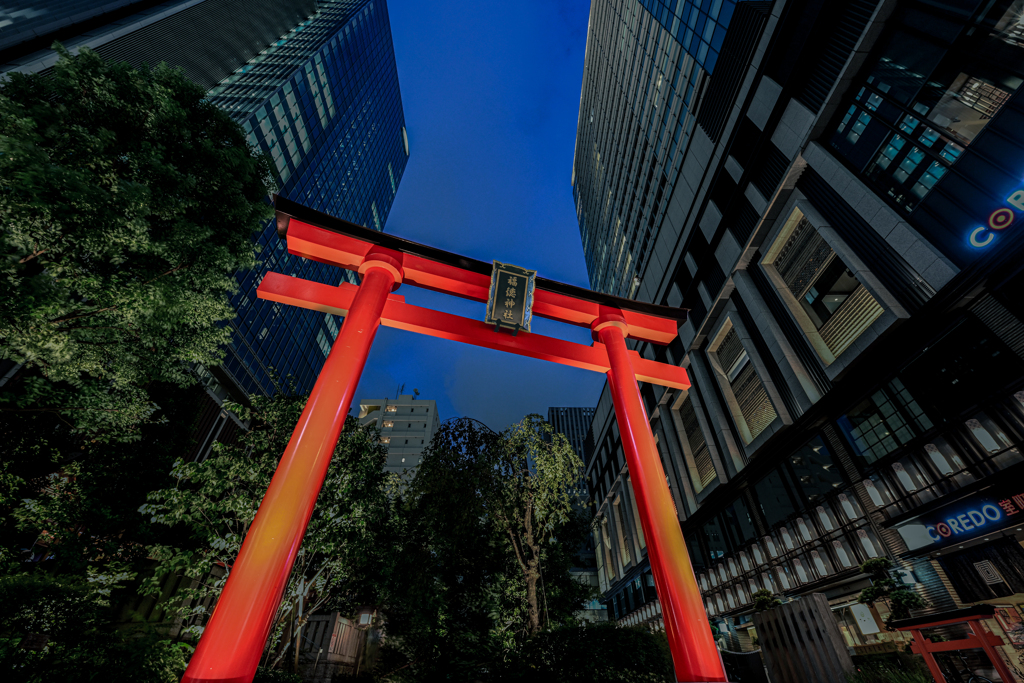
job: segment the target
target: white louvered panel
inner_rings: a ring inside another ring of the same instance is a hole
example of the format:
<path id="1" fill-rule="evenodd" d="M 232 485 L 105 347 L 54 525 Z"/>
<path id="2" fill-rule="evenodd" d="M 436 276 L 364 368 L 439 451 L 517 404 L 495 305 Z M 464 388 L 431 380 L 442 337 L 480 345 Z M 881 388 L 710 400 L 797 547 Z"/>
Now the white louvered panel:
<path id="1" fill-rule="evenodd" d="M 885 311 L 871 295 L 864 286 L 860 284 L 818 332 L 823 341 L 837 358 L 847 348 Z"/>

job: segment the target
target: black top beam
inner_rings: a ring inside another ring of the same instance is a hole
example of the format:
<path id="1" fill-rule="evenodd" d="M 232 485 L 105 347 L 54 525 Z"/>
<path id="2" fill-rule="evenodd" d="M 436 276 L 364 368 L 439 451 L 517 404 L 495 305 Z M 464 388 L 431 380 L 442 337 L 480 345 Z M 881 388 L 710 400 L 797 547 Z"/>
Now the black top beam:
<path id="1" fill-rule="evenodd" d="M 272 195 L 277 215 L 278 234 L 285 238 L 289 219 L 294 218 L 308 224 L 351 237 L 384 248 L 416 256 L 490 277 L 492 270 L 492 264 L 407 240 L 346 221 L 314 210 L 278 195 Z M 539 289 L 603 305 L 684 322 L 689 310 L 645 303 L 605 294 L 537 276 L 535 283 Z"/>

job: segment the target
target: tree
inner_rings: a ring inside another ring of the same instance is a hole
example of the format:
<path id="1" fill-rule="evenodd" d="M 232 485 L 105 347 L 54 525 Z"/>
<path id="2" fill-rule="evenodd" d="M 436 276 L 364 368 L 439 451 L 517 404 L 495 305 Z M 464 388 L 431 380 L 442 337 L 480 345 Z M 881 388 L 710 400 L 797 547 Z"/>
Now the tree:
<path id="1" fill-rule="evenodd" d="M 866 561 L 859 569 L 870 576 L 872 585 L 862 591 L 859 596 L 858 601 L 864 604 L 872 604 L 879 600 L 886 602 L 890 609 L 890 613 L 885 622 L 888 628 L 890 623 L 896 620 L 905 619 L 911 616 L 910 611 L 928 606 L 928 602 L 912 589 L 904 586 L 894 575 L 894 565 L 889 559 L 883 557 Z"/>
<path id="2" fill-rule="evenodd" d="M 12 572 L 0 576 L 0 603 L 5 607 L 0 613 L 0 675 L 4 680 L 19 683 L 42 683 L 48 681 L 86 682 L 100 679 L 117 683 L 176 683 L 184 673 L 189 647 L 173 643 L 152 633 L 129 632 L 115 628 L 107 616 L 110 606 L 111 584 L 92 575 L 88 578 L 37 572 Z"/>
<path id="3" fill-rule="evenodd" d="M 145 584 L 145 591 L 159 595 L 163 579 L 172 572 L 197 582 L 179 593 L 178 615 L 190 620 L 196 634 L 226 581 L 237 554 L 305 404 L 306 396 L 279 395 L 273 398 L 253 397 L 251 406 L 229 405 L 243 420 L 250 420 L 250 429 L 235 446 L 216 445 L 214 455 L 202 462 L 177 462 L 172 472 L 177 485 L 149 493 L 149 502 L 139 510 L 153 523 L 185 529 L 192 539 L 179 547 L 153 545 L 148 550 L 158 562 L 154 573 Z M 371 580 L 385 563 L 392 497 L 388 493 L 389 476 L 384 471 L 386 452 L 375 429 L 361 428 L 351 417 L 343 430 L 295 564 L 273 631 L 282 646 L 271 663 L 277 664 L 301 637 L 301 629 L 308 616 L 329 603 L 350 613 L 353 606 L 374 600 Z"/>
<path id="4" fill-rule="evenodd" d="M 781 605 L 782 603 L 775 595 L 772 591 L 765 589 L 760 589 L 752 594 L 754 612 L 760 612 L 769 610 Z"/>
<path id="5" fill-rule="evenodd" d="M 425 451 L 417 473 L 398 499 L 400 524 L 391 567 L 382 578 L 381 603 L 389 645 L 379 669 L 388 680 L 477 680 L 502 667 L 543 625 L 574 624 L 572 616 L 591 595 L 590 587 L 577 582 L 569 572 L 589 527 L 573 505 L 579 481 L 579 460 L 567 443 L 536 416 L 531 416 L 499 434 L 468 418 L 444 421 Z"/>
<path id="6" fill-rule="evenodd" d="M 577 489 L 582 478 L 582 462 L 563 434 L 553 432 L 553 428 L 538 415 L 529 415 L 503 433 L 489 485 L 492 494 L 487 501 L 495 527 L 507 537 L 521 571 L 526 590 L 525 598 L 528 608 L 528 635 L 535 635 L 541 628 L 540 600 L 538 596 L 538 586 L 542 579 L 541 561 L 544 550 L 556 537 L 556 532 L 569 522 L 578 499 Z"/>
<path id="7" fill-rule="evenodd" d="M 165 65 L 139 72 L 126 64 L 112 64 L 86 49 L 75 58 L 57 44 L 61 55 L 50 76 L 12 74 L 0 84 L 0 343 L 6 358 L 26 367 L 4 390 L 2 411 L 54 412 L 92 439 L 138 439 L 137 425 L 159 417 L 150 389 L 155 382 L 190 385 L 189 363 L 218 364 L 228 329 L 218 324 L 235 316 L 227 295 L 237 286 L 232 273 L 255 265 L 251 237 L 272 213 L 265 199 L 270 186 L 270 163 L 247 143 L 241 127 L 206 99 L 203 89 Z"/>

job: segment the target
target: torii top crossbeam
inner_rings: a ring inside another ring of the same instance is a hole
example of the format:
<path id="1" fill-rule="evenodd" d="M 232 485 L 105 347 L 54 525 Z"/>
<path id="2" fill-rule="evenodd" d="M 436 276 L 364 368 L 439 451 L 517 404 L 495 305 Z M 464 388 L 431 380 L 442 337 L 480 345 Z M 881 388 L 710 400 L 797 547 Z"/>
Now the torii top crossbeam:
<path id="1" fill-rule="evenodd" d="M 357 271 L 372 251 L 383 249 L 402 255 L 403 283 L 480 302 L 488 301 L 492 265 L 359 226 L 309 209 L 282 197 L 275 200 L 279 234 L 287 235 L 289 253 L 323 263 Z M 534 334 L 494 334 L 492 328 L 480 320 L 474 320 L 406 304 L 402 296 L 390 295 L 380 324 L 604 373 L 610 369 L 602 343 L 588 346 Z M 686 311 L 607 295 L 538 277 L 532 310 L 534 315 L 590 329 L 603 314 L 619 315 L 626 322 L 626 337 L 666 345 L 676 337 L 678 325 L 685 320 Z M 347 283 L 335 287 L 268 272 L 258 289 L 259 298 L 345 316 L 358 287 Z M 638 381 L 686 390 L 690 386 L 685 369 L 651 361 L 629 352 Z"/>
<path id="2" fill-rule="evenodd" d="M 337 287 L 268 272 L 257 289 L 259 298 L 346 317 L 230 573 L 220 600 L 189 664 L 183 682 L 251 683 L 378 327 L 382 325 L 604 373 L 608 380 L 678 681 L 719 683 L 726 680 L 685 546 L 662 465 L 638 389 L 637 380 L 685 390 L 691 385 L 683 368 L 648 360 L 626 347 L 627 338 L 664 345 L 673 341 L 686 311 L 610 296 L 536 277 L 532 314 L 591 329 L 595 342 L 589 346 L 526 332 L 511 334 L 486 323 L 405 303 L 404 297 L 391 293 L 404 283 L 481 302 L 489 300 L 492 265 L 358 226 L 275 196 L 278 231 L 294 255 L 358 272 L 363 277 L 360 286 L 344 283 Z"/>

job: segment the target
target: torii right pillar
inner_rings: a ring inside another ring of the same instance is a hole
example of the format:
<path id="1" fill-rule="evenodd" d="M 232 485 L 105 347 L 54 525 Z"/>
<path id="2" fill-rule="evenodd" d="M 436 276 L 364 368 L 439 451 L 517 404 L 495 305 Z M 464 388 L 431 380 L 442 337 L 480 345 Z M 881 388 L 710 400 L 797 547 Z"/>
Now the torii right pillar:
<path id="1" fill-rule="evenodd" d="M 688 683 L 721 683 L 727 681 L 721 657 L 713 638 L 701 595 L 683 538 L 680 526 L 625 342 L 628 328 L 624 318 L 615 309 L 608 309 L 599 316 L 591 328 L 596 338 L 606 347 L 610 366 L 607 375 L 621 437 L 657 593 L 660 602 L 677 681 Z"/>

